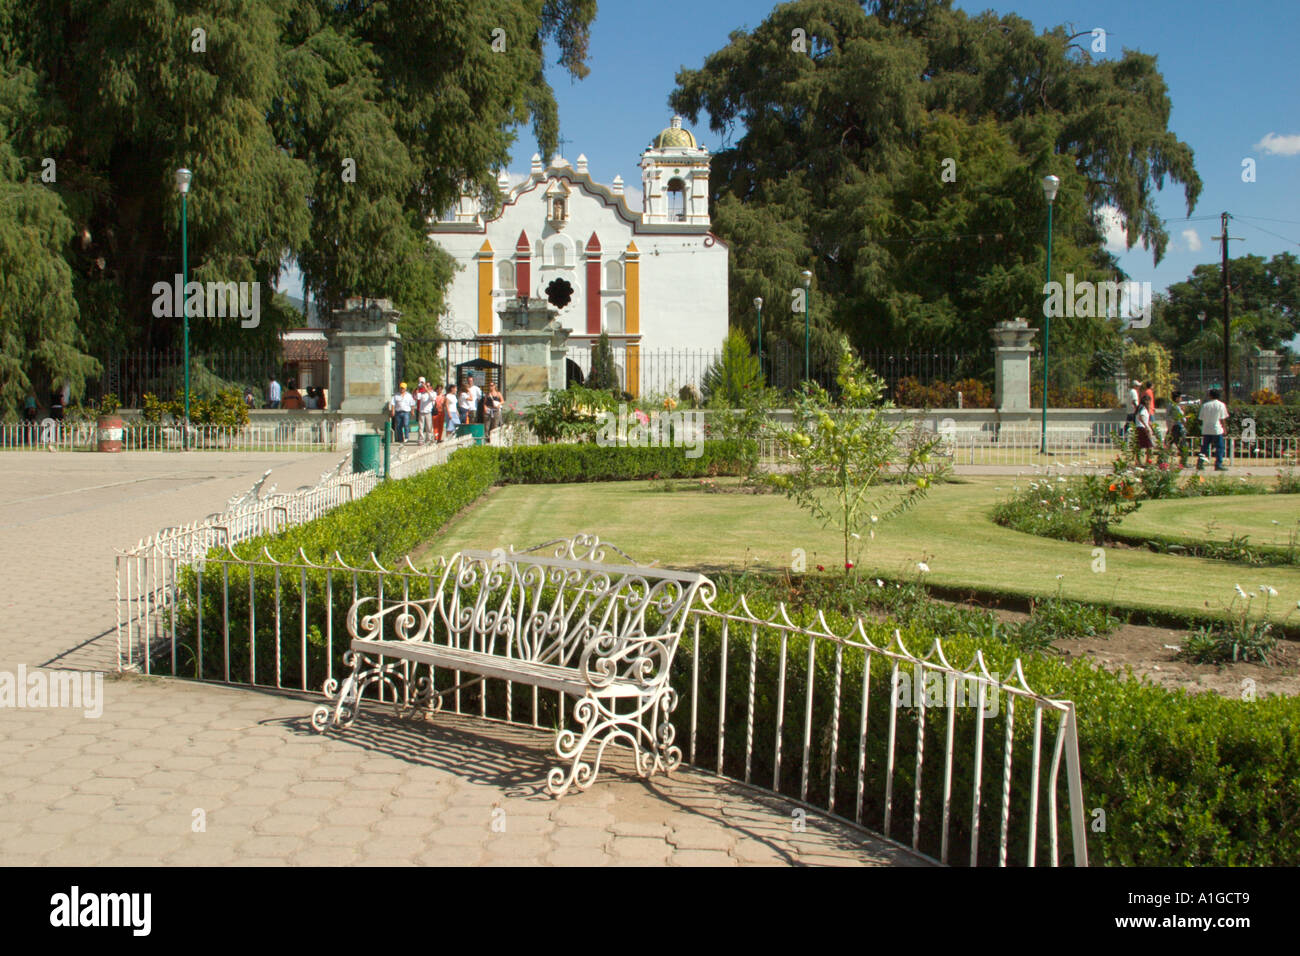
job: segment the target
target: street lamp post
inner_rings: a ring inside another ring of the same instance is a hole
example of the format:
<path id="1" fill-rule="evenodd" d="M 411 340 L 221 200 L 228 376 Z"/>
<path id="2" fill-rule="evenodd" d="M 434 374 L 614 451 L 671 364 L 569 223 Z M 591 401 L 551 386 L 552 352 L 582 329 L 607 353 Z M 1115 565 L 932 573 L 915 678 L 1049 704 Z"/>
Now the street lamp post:
<path id="1" fill-rule="evenodd" d="M 1200 362 L 1200 369 L 1198 387 L 1201 392 L 1204 393 L 1204 354 L 1201 349 Z M 1203 337 L 1204 327 L 1204 323 L 1206 319 L 1206 312 L 1202 310 L 1198 314 L 1198 319 L 1200 323 L 1201 334 Z"/>
<path id="2" fill-rule="evenodd" d="M 1046 307 L 1044 310 L 1045 322 L 1044 346 L 1041 444 L 1040 453 L 1047 455 L 1046 435 L 1048 400 L 1048 380 L 1050 333 L 1050 313 Z M 1042 187 L 1048 206 L 1047 267 L 1047 284 L 1051 283 L 1052 217 L 1053 206 L 1061 180 L 1055 175 L 1046 175 L 1042 181 Z"/>
<path id="3" fill-rule="evenodd" d="M 762 311 L 763 299 L 757 296 L 753 301 L 757 314 L 757 345 L 758 357 L 760 368 L 760 379 L 765 381 L 763 377 L 762 348 Z"/>
<path id="4" fill-rule="evenodd" d="M 805 318 L 805 373 L 804 378 L 806 383 L 810 378 L 810 364 L 809 360 L 810 344 L 811 285 L 812 277 L 812 271 L 804 270 L 801 275 L 805 292 L 804 306 Z"/>
<path id="5" fill-rule="evenodd" d="M 190 424 L 190 376 L 189 331 L 186 288 L 188 284 L 187 215 L 187 196 L 192 178 L 192 172 L 186 168 L 179 168 L 175 174 L 175 185 L 182 198 L 182 288 L 181 301 L 183 321 L 184 402 L 184 417 L 182 447 L 188 448 Z"/>

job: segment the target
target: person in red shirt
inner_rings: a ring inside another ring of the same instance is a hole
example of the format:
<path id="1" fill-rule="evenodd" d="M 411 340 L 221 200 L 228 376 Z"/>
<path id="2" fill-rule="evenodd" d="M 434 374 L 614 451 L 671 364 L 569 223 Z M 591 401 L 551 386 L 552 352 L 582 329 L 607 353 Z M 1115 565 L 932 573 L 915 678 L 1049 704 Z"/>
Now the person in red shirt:
<path id="1" fill-rule="evenodd" d="M 439 384 L 436 389 L 433 422 L 434 437 L 437 442 L 442 442 L 445 420 L 445 405 L 446 401 L 445 386 Z"/>

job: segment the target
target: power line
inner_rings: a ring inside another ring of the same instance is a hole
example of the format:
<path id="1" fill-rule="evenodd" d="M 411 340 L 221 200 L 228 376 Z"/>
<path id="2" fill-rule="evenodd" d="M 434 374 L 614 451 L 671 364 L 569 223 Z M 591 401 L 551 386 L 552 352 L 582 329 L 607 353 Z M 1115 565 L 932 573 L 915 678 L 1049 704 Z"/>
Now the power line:
<path id="1" fill-rule="evenodd" d="M 1239 218 L 1253 219 L 1261 221 L 1275 222 L 1300 225 L 1300 220 L 1279 219 L 1266 217 L 1250 216 L 1244 216 L 1238 215 L 1234 218 Z"/>
<path id="2" fill-rule="evenodd" d="M 1281 235 L 1249 222 L 1243 222 L 1250 227 L 1274 237 L 1295 245 L 1300 245 L 1300 241 L 1294 240 Z M 1242 221 L 1242 217 L 1232 216 L 1235 221 Z"/>

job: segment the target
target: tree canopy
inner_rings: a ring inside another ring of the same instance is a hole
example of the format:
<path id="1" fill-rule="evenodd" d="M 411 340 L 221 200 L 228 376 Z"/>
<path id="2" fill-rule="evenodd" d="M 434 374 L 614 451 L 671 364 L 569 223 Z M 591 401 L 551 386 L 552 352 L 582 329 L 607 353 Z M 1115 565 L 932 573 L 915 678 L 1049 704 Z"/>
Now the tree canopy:
<path id="1" fill-rule="evenodd" d="M 1242 350 L 1264 349 L 1281 351 L 1288 361 L 1295 356 L 1288 343 L 1300 332 L 1300 261 L 1293 253 L 1280 253 L 1268 260 L 1253 254 L 1229 260 L 1230 298 L 1230 351 L 1239 356 Z M 1155 340 L 1174 353 L 1203 360 L 1222 361 L 1222 274 L 1219 264 L 1197 265 L 1188 280 L 1171 285 L 1165 295 L 1156 297 L 1151 327 L 1132 333 L 1136 341 Z M 1198 318 L 1205 312 L 1205 323 Z"/>
<path id="2" fill-rule="evenodd" d="M 714 229 L 732 243 L 731 312 L 752 324 L 750 299 L 787 302 L 803 268 L 814 271 L 813 319 L 823 351 L 832 352 L 836 331 L 848 332 L 856 345 L 928 346 L 966 350 L 981 367 L 990 364 L 988 330 L 995 322 L 1021 315 L 1042 323 L 1047 209 L 1039 181 L 1051 172 L 1063 180 L 1054 207 L 1053 277 L 1096 281 L 1123 278 L 1106 248 L 1099 212 L 1113 206 L 1125 220 L 1129 247 L 1143 239 L 1159 262 L 1169 241 L 1153 201 L 1166 180 L 1182 184 L 1189 212 L 1201 189 L 1191 150 L 1168 130 L 1170 100 L 1153 56 L 1126 49 L 1119 59 L 1095 60 L 1087 43 L 1060 26 L 1040 34 L 1023 17 L 953 11 L 950 0 L 904 0 L 861 4 L 848 0 L 800 0 L 780 5 L 753 31 L 738 31 L 698 69 L 680 70 L 670 105 L 695 121 L 707 113 L 710 129 L 736 139 L 713 159 Z M 1099 318 L 1068 318 L 1052 323 L 1053 352 L 1085 365 L 1096 352 L 1116 348 L 1120 323 Z M 776 335 L 783 310 L 773 309 Z"/>
<path id="3" fill-rule="evenodd" d="M 543 152 L 553 151 L 559 125 L 554 96 L 543 75 L 546 44 L 554 41 L 560 63 L 574 78 L 583 76 L 595 0 L 395 0 L 379 4 L 330 0 L 51 0 L 37 4 L 0 0 L 0 367 L 6 371 L 0 403 L 29 388 L 28 374 L 80 388 L 94 350 L 129 345 L 157 347 L 177 344 L 179 322 L 151 314 L 152 286 L 181 272 L 180 205 L 172 179 L 182 165 L 195 174 L 187 203 L 190 279 L 197 281 L 258 281 L 268 290 L 289 258 L 300 264 L 309 293 L 328 309 L 349 295 L 388 296 L 403 310 L 406 327 L 432 331 L 453 263 L 426 238 L 426 224 L 468 188 L 495 200 L 494 171 L 506 165 L 517 127 L 529 124 Z M 191 320 L 194 348 L 260 347 L 297 319 L 281 298 L 264 294 L 262 320 L 254 330 L 220 319 Z"/>

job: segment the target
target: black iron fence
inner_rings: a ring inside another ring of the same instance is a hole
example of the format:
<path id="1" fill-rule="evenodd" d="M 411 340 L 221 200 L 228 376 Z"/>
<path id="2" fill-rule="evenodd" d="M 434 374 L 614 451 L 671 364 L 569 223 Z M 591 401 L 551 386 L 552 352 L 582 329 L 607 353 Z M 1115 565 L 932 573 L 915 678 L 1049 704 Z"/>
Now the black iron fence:
<path id="1" fill-rule="evenodd" d="M 1175 380 L 1175 388 L 1203 398 L 1210 389 L 1216 389 L 1224 394 L 1222 355 L 1215 359 L 1205 360 L 1184 358 L 1175 360 L 1170 367 Z M 1239 358 L 1230 362 L 1229 367 L 1232 380 L 1229 395 L 1230 400 L 1248 401 L 1252 392 L 1259 387 L 1255 382 L 1256 372 L 1245 358 Z"/>
<path id="2" fill-rule="evenodd" d="M 923 386 L 939 381 L 950 383 L 968 375 L 969 357 L 959 353 L 930 350 L 887 351 L 873 350 L 861 355 L 865 363 L 884 379 L 892 394 L 902 379 L 913 379 Z M 687 384 L 703 387 L 709 369 L 719 361 L 722 352 L 715 349 L 641 349 L 639 353 L 639 383 L 642 394 L 675 393 Z M 807 378 L 833 391 L 837 367 L 837 356 L 814 350 L 807 356 L 806 374 L 804 349 L 778 339 L 764 343 L 761 361 L 763 376 L 768 385 L 781 391 L 793 391 Z M 612 346 L 616 370 L 626 389 L 630 359 L 625 344 L 616 342 Z M 569 355 L 585 377 L 591 370 L 591 347 L 584 344 L 570 348 Z"/>
<path id="3" fill-rule="evenodd" d="M 99 378 L 88 383 L 87 400 L 97 402 L 109 393 L 115 394 L 124 407 L 140 407 L 145 392 L 167 399 L 183 388 L 184 374 L 183 349 L 174 348 L 126 350 L 97 356 L 102 368 Z M 246 350 L 232 349 L 218 352 L 192 354 L 192 385 L 203 386 L 200 380 L 206 373 L 220 379 L 259 390 L 265 387 L 272 373 L 284 380 L 286 366 L 279 350 Z"/>

